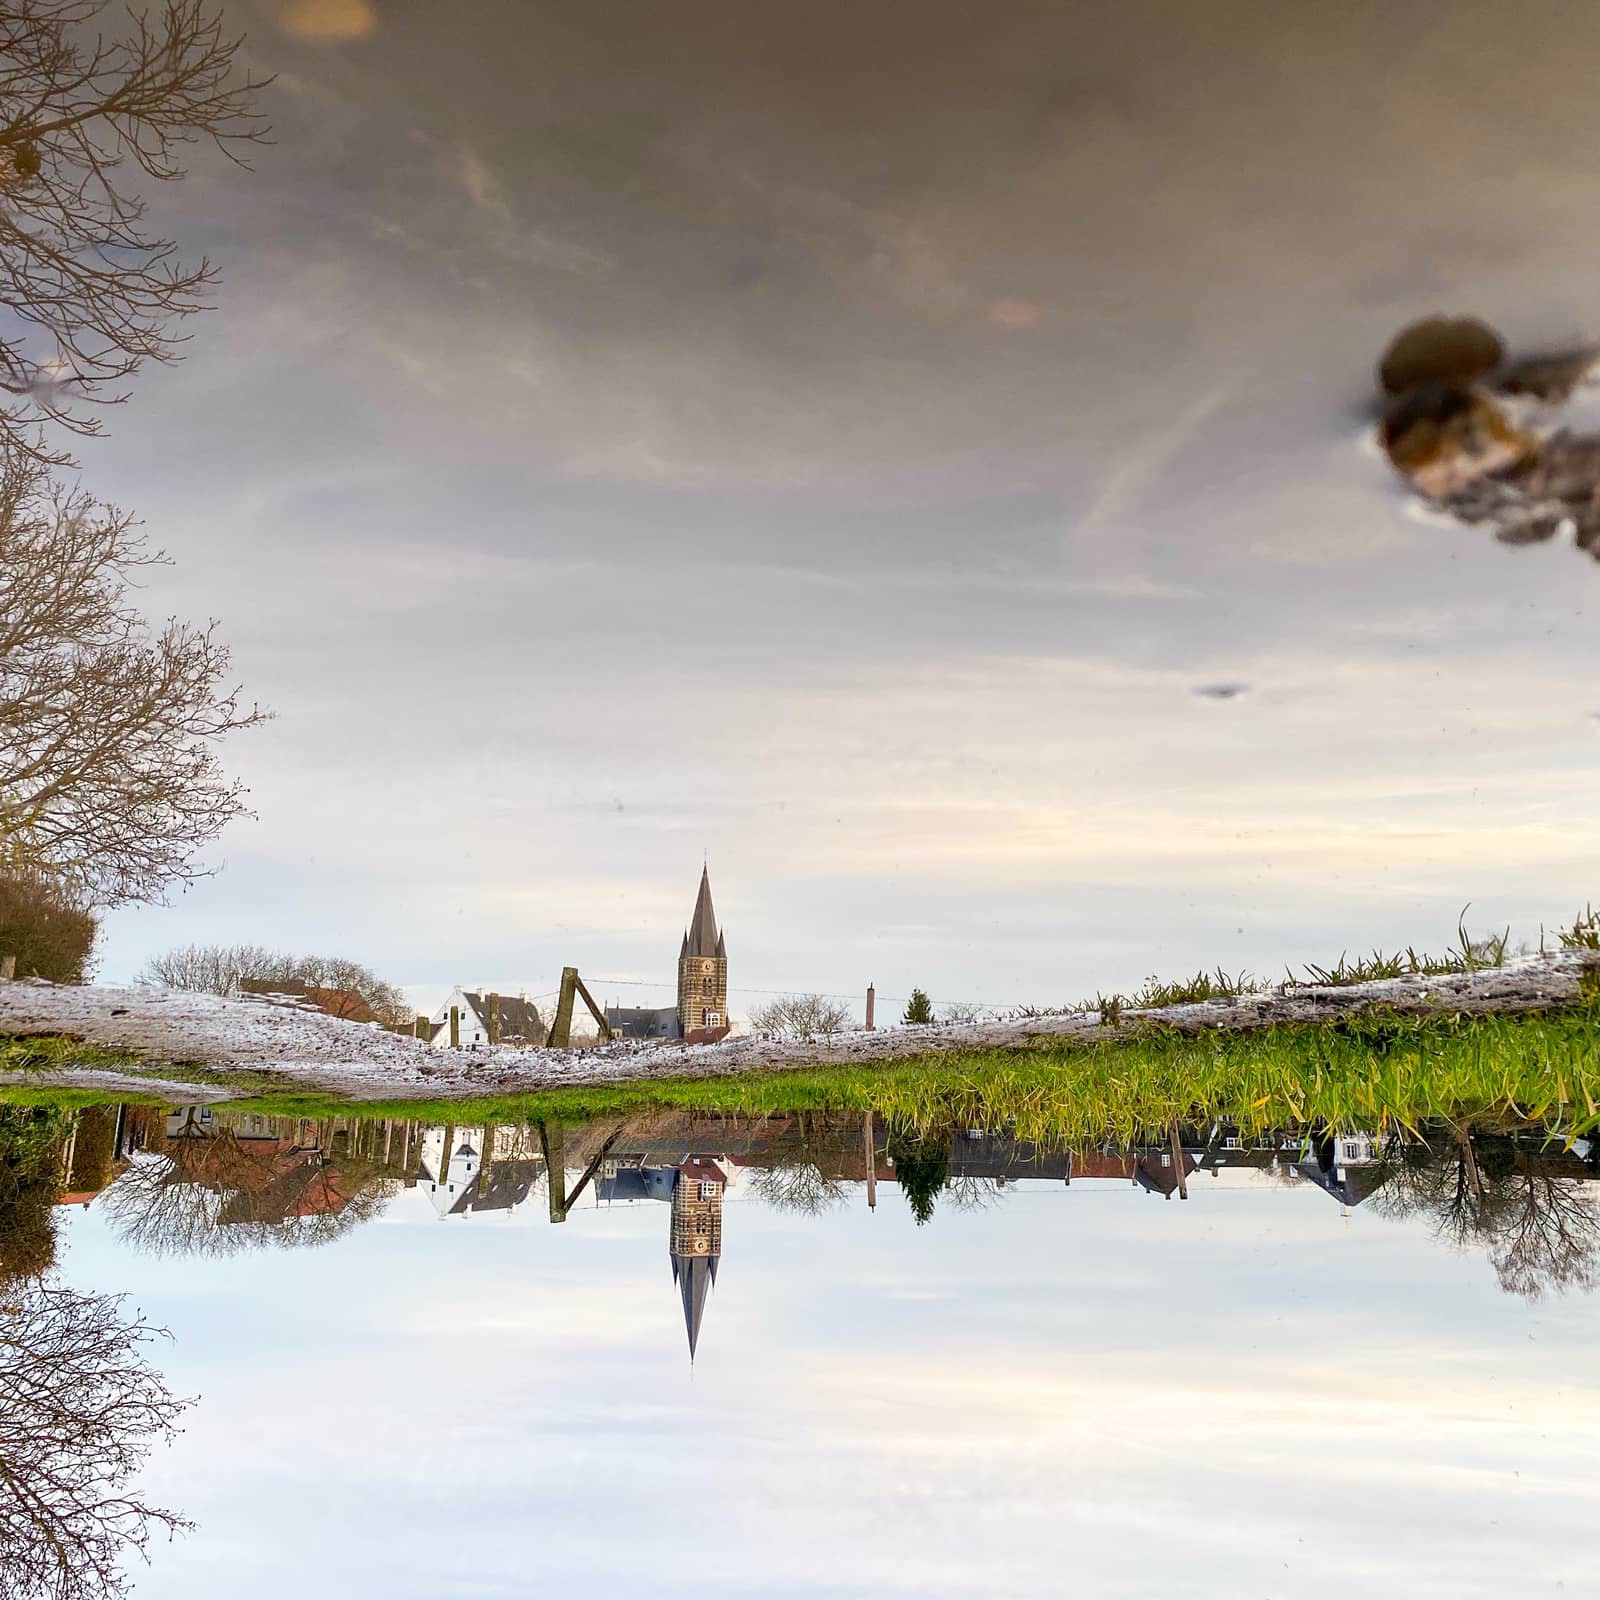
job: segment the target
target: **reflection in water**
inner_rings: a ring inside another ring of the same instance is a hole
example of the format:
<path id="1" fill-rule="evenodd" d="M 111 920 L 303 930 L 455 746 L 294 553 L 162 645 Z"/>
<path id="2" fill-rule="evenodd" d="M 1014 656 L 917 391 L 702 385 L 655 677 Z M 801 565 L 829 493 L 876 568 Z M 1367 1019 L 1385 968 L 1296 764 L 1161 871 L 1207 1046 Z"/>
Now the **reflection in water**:
<path id="1" fill-rule="evenodd" d="M 1424 1218 L 1443 1244 L 1484 1251 L 1505 1291 L 1528 1298 L 1593 1287 L 1600 1276 L 1600 1212 L 1596 1208 L 1597 1153 L 1587 1140 L 1566 1141 L 1549 1128 L 1430 1125 L 1417 1135 L 1289 1127 L 1249 1137 L 1227 1122 L 1200 1129 L 1171 1125 L 1137 1144 L 1051 1149 L 983 1128 L 881 1126 L 871 1113 L 811 1111 L 753 1118 L 666 1111 L 580 1123 L 477 1126 L 360 1119 L 277 1119 L 186 1107 L 165 1114 L 127 1106 L 76 1113 L 6 1109 L 0 1139 L 0 1237 L 13 1274 L 42 1271 L 53 1256 L 50 1205 L 96 1203 L 121 1242 L 145 1254 L 228 1256 L 245 1250 L 320 1246 L 379 1216 L 401 1189 L 421 1189 L 442 1222 L 517 1211 L 543 1193 L 550 1223 L 563 1224 L 579 1204 L 663 1203 L 672 1269 L 693 1354 L 721 1259 L 724 1191 L 736 1187 L 772 1209 L 811 1216 L 843 1206 L 859 1189 L 872 1212 L 885 1185 L 897 1189 L 918 1225 L 932 1222 L 940 1207 L 967 1210 L 999 1204 L 1018 1180 L 1115 1180 L 1146 1196 L 1185 1202 L 1210 1184 L 1284 1190 L 1313 1185 L 1346 1209 L 1366 1205 L 1384 1218 Z"/>
<path id="2" fill-rule="evenodd" d="M 84 1294 L 37 1280 L 0 1290 L 0 1572 L 8 1600 L 83 1600 L 125 1593 L 128 1585 L 124 1567 L 130 1553 L 144 1556 L 152 1535 L 188 1527 L 179 1514 L 145 1502 L 131 1485 L 154 1445 L 171 1439 L 185 1402 L 176 1402 L 142 1348 L 155 1332 L 140 1318 L 125 1318 L 120 1297 Z"/>
<path id="3" fill-rule="evenodd" d="M 149 1114 L 132 1114 L 124 1121 L 128 1136 L 142 1143 L 104 1195 L 103 1206 L 127 1243 L 153 1254 L 226 1254 L 270 1246 L 285 1248 L 321 1245 L 378 1214 L 398 1186 L 381 1162 L 353 1151 L 345 1133 L 337 1149 L 328 1148 L 318 1124 L 299 1120 L 216 1116 L 206 1107 L 187 1107 L 167 1115 L 152 1137 Z"/>
<path id="4" fill-rule="evenodd" d="M 592 1327 L 609 1329 L 639 1295 L 671 1295 L 691 1363 L 708 1337 L 717 1349 L 716 1299 L 726 1233 L 743 1283 L 771 1293 L 773 1253 L 814 1229 L 836 1248 L 858 1230 L 866 1261 L 884 1233 L 874 1214 L 901 1204 L 934 1245 L 992 1231 L 997 1283 L 1047 1278 L 1037 1251 L 1088 1227 L 1155 1253 L 1196 1235 L 1172 1222 L 1238 1191 L 1252 1191 L 1254 1226 L 1270 1236 L 1274 1207 L 1359 1210 L 1419 1239 L 1484 1254 L 1506 1293 L 1527 1298 L 1594 1288 L 1600 1249 L 1596 1151 L 1549 1128 L 1432 1124 L 1415 1133 L 1170 1124 L 1135 1142 L 1055 1148 L 1019 1139 L 1005 1127 L 883 1123 L 872 1112 L 818 1110 L 752 1117 L 668 1110 L 588 1121 L 500 1125 L 234 1116 L 204 1108 L 8 1109 L 0 1117 L 0 1233 L 9 1275 L 0 1322 L 0 1546 L 9 1597 L 117 1594 L 123 1560 L 182 1519 L 139 1498 L 136 1472 L 181 1410 L 141 1352 L 150 1328 L 123 1316 L 115 1297 L 69 1291 L 54 1278 L 51 1215 L 86 1206 L 92 1214 L 71 1238 L 114 1246 L 111 1263 L 174 1255 L 209 1258 L 208 1266 L 167 1269 L 166 1278 L 210 1307 L 233 1303 L 211 1287 L 229 1280 L 229 1256 L 329 1244 L 382 1215 L 431 1223 L 406 1241 L 406 1256 L 478 1286 L 495 1284 L 529 1239 L 513 1232 L 487 1253 L 476 1235 L 522 1212 L 549 1226 L 637 1206 L 670 1271 L 627 1279 Z M 560 1330 L 607 1270 L 594 1258 L 602 1240 L 640 1238 L 627 1224 L 586 1227 L 548 1258 L 581 1262 L 547 1328 Z M 537 1324 L 478 1322 L 474 1313 L 443 1335 L 467 1362 L 492 1359 L 509 1334 L 514 1353 Z M 767 1353 L 753 1336 L 748 1297 L 738 1318 L 739 1342 L 719 1348 L 713 1382 Z M 605 1388 L 611 1368 L 583 1377 L 585 1360 L 606 1354 L 582 1337 L 557 1349 L 579 1379 Z M 380 1336 L 333 1305 L 330 1340 Z M 241 1329 L 225 1317 L 212 1333 L 219 1348 L 232 1349 Z M 761 1226 L 759 1210 L 802 1218 L 802 1229 Z M 182 1326 L 186 1345 L 204 1321 L 191 1307 Z M 1375 1244 L 1380 1230 L 1366 1227 L 1348 1238 Z M 1022 1259 L 1006 1256 L 1008 1238 L 1026 1242 Z M 951 1212 L 989 1211 L 952 1227 Z"/>

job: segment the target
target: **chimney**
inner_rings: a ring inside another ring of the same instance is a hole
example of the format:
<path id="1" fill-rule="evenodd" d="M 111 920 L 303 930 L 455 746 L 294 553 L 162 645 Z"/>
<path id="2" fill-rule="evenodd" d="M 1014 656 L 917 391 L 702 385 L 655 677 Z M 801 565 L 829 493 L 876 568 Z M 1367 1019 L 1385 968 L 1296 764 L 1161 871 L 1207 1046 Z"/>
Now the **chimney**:
<path id="1" fill-rule="evenodd" d="M 871 1031 L 875 1029 L 875 985 L 869 983 L 866 993 L 865 1024 L 866 1030 Z"/>

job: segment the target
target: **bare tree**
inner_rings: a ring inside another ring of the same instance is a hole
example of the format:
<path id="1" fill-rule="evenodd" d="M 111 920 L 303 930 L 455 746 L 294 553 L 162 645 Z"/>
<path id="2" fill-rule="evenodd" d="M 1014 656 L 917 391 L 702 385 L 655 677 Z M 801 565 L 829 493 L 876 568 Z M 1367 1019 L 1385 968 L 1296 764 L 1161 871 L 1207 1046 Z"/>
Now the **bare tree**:
<path id="1" fill-rule="evenodd" d="M 161 1332 L 141 1319 L 123 1320 L 120 1297 L 84 1295 L 62 1287 L 37 1284 L 0 1296 L 0 1570 L 9 1600 L 95 1600 L 127 1594 L 130 1585 L 123 1563 L 130 1552 L 145 1558 L 152 1533 L 185 1530 L 190 1526 L 178 1513 L 149 1504 L 135 1493 L 131 1484 L 154 1445 L 170 1440 L 186 1402 L 175 1400 L 142 1348 Z"/>
<path id="2" fill-rule="evenodd" d="M 127 16 L 119 38 L 98 28 L 108 0 L 0 0 L 0 300 L 9 314 L 0 346 L 0 392 L 13 398 L 0 412 L 0 441 L 54 463 L 66 459 L 40 443 L 36 424 L 50 420 L 83 435 L 99 432 L 100 422 L 83 407 L 118 403 L 126 397 L 120 387 L 146 360 L 171 361 L 182 341 L 173 325 L 203 309 L 216 275 L 208 260 L 187 267 L 176 259 L 176 244 L 145 227 L 146 202 L 134 191 L 141 179 L 170 183 L 184 177 L 187 148 L 209 142 L 239 160 L 240 147 L 265 138 L 265 125 L 251 107 L 260 83 L 234 73 L 240 41 L 223 36 L 219 20 L 201 0 L 173 0 Z"/>
<path id="3" fill-rule="evenodd" d="M 290 976 L 291 958 L 260 945 L 206 945 L 192 944 L 174 948 L 148 959 L 140 975 L 143 980 L 182 990 L 226 996 L 232 994 L 238 979 L 269 980 Z"/>
<path id="4" fill-rule="evenodd" d="M 951 1002 L 945 1004 L 940 1010 L 940 1018 L 944 1023 L 963 1025 L 978 1024 L 992 1019 L 993 1012 L 979 1004 L 968 1002 Z"/>
<path id="5" fill-rule="evenodd" d="M 380 1214 L 399 1187 L 381 1165 L 368 1158 L 346 1155 L 333 1160 L 316 1151 L 283 1151 L 274 1143 L 246 1140 L 224 1127 L 206 1133 L 194 1127 L 135 1157 L 99 1200 L 104 1214 L 123 1242 L 152 1256 L 231 1256 L 255 1250 L 313 1248 L 332 1241 Z"/>
<path id="6" fill-rule="evenodd" d="M 414 1014 L 402 991 L 362 964 L 343 957 L 297 955 L 252 944 L 179 946 L 148 959 L 140 975 L 143 980 L 189 991 L 225 995 L 234 993 L 240 979 L 268 983 L 300 983 L 317 992 L 313 998 L 328 1014 L 392 1024 L 411 1020 Z"/>
<path id="7" fill-rule="evenodd" d="M 154 633 L 127 599 L 129 575 L 154 561 L 126 514 L 54 485 L 41 464 L 13 452 L 0 455 L 0 868 L 54 872 L 105 905 L 158 898 L 165 886 L 204 875 L 192 857 L 245 809 L 242 786 L 222 775 L 215 745 L 225 734 L 256 726 L 268 715 L 225 685 L 230 656 L 211 625 L 199 627 L 173 619 Z"/>
<path id="8" fill-rule="evenodd" d="M 778 998 L 752 1011 L 749 1024 L 756 1032 L 772 1034 L 778 1038 L 808 1042 L 819 1037 L 830 1037 L 843 1031 L 852 1016 L 847 1006 L 820 994 L 798 994 Z"/>

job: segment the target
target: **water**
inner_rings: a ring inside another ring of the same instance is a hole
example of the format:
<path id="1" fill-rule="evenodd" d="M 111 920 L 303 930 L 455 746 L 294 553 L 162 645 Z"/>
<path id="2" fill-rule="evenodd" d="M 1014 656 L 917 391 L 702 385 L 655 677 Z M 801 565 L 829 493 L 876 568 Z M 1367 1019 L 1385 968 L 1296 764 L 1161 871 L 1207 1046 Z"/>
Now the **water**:
<path id="1" fill-rule="evenodd" d="M 1595 1166 L 1537 1130 L 1460 1140 L 1442 1128 L 1400 1152 L 1360 1134 L 1308 1144 L 1302 1131 L 1249 1140 L 1225 1128 L 1171 1131 L 1134 1150 L 1043 1151 L 993 1132 L 888 1130 L 857 1113 L 720 1120 L 681 1113 L 494 1132 L 484 1179 L 485 1129 L 229 1118 L 195 1109 L 93 1113 L 66 1152 L 72 1190 L 55 1209 L 59 1281 L 82 1295 L 118 1294 L 173 1337 L 147 1347 L 162 1385 L 195 1402 L 135 1480 L 140 1497 L 193 1520 L 188 1534 L 152 1542 L 138 1592 L 170 1599 L 274 1594 L 296 1572 L 335 1592 L 411 1597 L 523 1595 L 532 1588 L 647 1584 L 659 1595 L 700 1595 L 709 1583 L 759 1595 L 1046 1595 L 1171 1581 L 1200 1596 L 1277 1595 L 1335 1580 L 1354 1593 L 1415 1596 L 1583 1593 L 1582 1556 L 1600 1484 Z"/>

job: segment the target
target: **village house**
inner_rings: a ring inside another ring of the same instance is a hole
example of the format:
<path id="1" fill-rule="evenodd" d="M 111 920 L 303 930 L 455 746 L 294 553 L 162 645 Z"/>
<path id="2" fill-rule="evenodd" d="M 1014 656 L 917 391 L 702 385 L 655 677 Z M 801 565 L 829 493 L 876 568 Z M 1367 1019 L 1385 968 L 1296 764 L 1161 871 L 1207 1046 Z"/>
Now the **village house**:
<path id="1" fill-rule="evenodd" d="M 450 1044 L 450 1015 L 453 1007 L 458 1013 L 459 1041 L 461 1048 L 486 1047 L 489 1042 L 491 1000 L 498 1005 L 498 1042 L 525 1048 L 543 1048 L 546 1036 L 546 1026 L 540 1012 L 524 993 L 517 996 L 494 996 L 482 991 L 469 991 L 457 986 L 432 1015 L 430 1041 L 435 1048 L 448 1048 Z"/>

